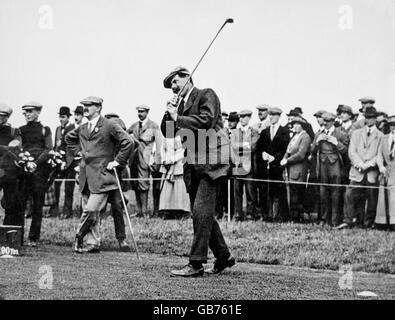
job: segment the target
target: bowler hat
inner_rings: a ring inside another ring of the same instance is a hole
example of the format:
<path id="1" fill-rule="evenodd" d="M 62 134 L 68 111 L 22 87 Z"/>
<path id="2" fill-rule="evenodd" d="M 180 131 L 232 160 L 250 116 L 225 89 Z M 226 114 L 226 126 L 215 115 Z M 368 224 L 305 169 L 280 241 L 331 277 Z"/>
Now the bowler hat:
<path id="1" fill-rule="evenodd" d="M 74 109 L 74 114 L 79 114 L 83 115 L 84 114 L 84 110 L 83 106 L 77 106 L 75 110 Z"/>
<path id="2" fill-rule="evenodd" d="M 364 114 L 365 118 L 372 118 L 377 117 L 377 111 L 375 107 L 370 107 L 370 106 L 365 109 L 365 113 Z"/>
<path id="3" fill-rule="evenodd" d="M 176 67 L 168 76 L 167 75 L 163 81 L 163 83 L 165 88 L 170 89 L 171 87 L 171 82 L 174 76 L 178 74 L 189 75 L 191 75 L 190 74 L 189 70 L 184 67 L 180 66 L 178 67 Z"/>
<path id="4" fill-rule="evenodd" d="M 222 111 L 221 114 L 223 117 L 228 117 L 229 115 L 229 113 L 225 111 Z"/>
<path id="5" fill-rule="evenodd" d="M 370 103 L 374 104 L 376 102 L 374 98 L 369 96 L 364 96 L 366 97 L 362 97 L 362 98 L 358 100 L 362 103 Z"/>
<path id="6" fill-rule="evenodd" d="M 22 106 L 22 110 L 31 110 L 35 109 L 36 110 L 41 111 L 43 107 L 41 103 L 35 101 L 31 101 Z"/>
<path id="7" fill-rule="evenodd" d="M 0 104 L 0 115 L 4 115 L 9 116 L 12 114 L 13 110 L 12 108 L 5 104 Z"/>
<path id="8" fill-rule="evenodd" d="M 230 112 L 228 119 L 228 121 L 232 122 L 235 121 L 239 121 L 239 117 L 240 118 L 238 113 L 236 112 Z"/>
<path id="9" fill-rule="evenodd" d="M 119 115 L 115 113 L 109 113 L 104 116 L 104 117 L 108 119 L 117 118 L 119 118 Z"/>
<path id="10" fill-rule="evenodd" d="M 70 108 L 66 106 L 62 106 L 61 108 L 60 106 L 59 115 L 62 115 L 71 116 L 70 109 Z"/>

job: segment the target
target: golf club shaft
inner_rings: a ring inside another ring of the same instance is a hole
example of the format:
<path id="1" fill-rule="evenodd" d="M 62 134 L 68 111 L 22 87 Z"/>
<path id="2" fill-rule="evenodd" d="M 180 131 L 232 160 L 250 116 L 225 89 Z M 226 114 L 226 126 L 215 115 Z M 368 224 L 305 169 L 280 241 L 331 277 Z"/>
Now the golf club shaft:
<path id="1" fill-rule="evenodd" d="M 140 261 L 139 251 L 138 250 L 137 244 L 135 240 L 132 226 L 127 208 L 127 206 L 125 202 L 124 197 L 121 186 L 117 171 L 116 172 L 116 168 L 112 169 L 114 170 L 118 187 L 121 197 L 125 212 L 125 214 L 127 218 L 131 233 L 133 243 L 136 251 L 137 257 Z"/>

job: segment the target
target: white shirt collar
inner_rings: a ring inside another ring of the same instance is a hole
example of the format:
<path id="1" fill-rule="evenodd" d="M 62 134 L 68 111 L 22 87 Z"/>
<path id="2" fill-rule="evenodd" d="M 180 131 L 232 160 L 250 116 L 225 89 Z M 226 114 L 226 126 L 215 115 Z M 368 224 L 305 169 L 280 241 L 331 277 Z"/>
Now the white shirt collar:
<path id="1" fill-rule="evenodd" d="M 92 129 L 95 128 L 100 117 L 100 115 L 97 116 L 97 117 L 93 119 L 88 121 L 88 123 L 92 125 Z"/>
<path id="2" fill-rule="evenodd" d="M 366 126 L 366 132 L 369 132 L 369 129 L 371 134 L 375 132 L 375 130 L 378 130 L 376 126 L 374 125 L 371 127 Z"/>
<path id="3" fill-rule="evenodd" d="M 326 129 L 325 127 L 324 131 L 328 130 L 328 134 L 331 135 L 335 130 L 335 126 L 333 125 L 330 129 Z"/>
<path id="4" fill-rule="evenodd" d="M 348 120 L 350 121 L 344 122 L 342 123 L 342 127 L 346 130 L 348 130 L 352 125 L 353 124 L 351 120 Z"/>
<path id="5" fill-rule="evenodd" d="M 240 127 L 241 131 L 246 132 L 247 132 L 250 127 L 250 126 L 248 123 L 247 125 L 243 127 L 243 126 L 240 125 Z"/>
<path id="6" fill-rule="evenodd" d="M 191 87 L 191 88 L 183 99 L 184 100 L 184 104 L 186 104 L 192 91 L 194 88 L 194 86 Z"/>
<path id="7" fill-rule="evenodd" d="M 142 127 L 144 127 L 148 121 L 148 117 L 146 118 L 144 118 L 146 119 L 142 121 L 138 121 L 142 123 Z"/>

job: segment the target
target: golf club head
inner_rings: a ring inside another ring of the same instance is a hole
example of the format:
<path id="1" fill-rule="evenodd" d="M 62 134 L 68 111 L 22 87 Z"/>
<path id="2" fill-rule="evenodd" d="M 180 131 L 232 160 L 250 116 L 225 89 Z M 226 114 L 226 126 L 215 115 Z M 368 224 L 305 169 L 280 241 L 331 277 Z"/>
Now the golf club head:
<path id="1" fill-rule="evenodd" d="M 234 23 L 234 19 L 232 18 L 228 18 L 225 22 L 225 24 L 228 23 Z"/>

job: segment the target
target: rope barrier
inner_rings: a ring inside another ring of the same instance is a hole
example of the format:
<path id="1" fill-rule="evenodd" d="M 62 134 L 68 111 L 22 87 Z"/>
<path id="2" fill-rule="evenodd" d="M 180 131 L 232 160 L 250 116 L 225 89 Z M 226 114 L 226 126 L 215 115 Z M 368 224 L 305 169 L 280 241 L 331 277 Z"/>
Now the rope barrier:
<path id="1" fill-rule="evenodd" d="M 236 180 L 247 181 L 267 183 L 278 184 L 282 184 L 310 186 L 338 187 L 369 189 L 385 189 L 389 190 L 391 189 L 395 189 L 395 186 L 370 186 L 360 185 L 340 184 L 318 183 L 311 182 L 293 181 L 274 180 L 268 179 L 241 178 L 237 177 L 231 177 L 230 179 Z M 119 179 L 122 181 L 163 181 L 163 178 L 126 178 L 124 179 Z M 73 181 L 77 181 L 74 179 L 55 179 L 54 182 Z"/>

